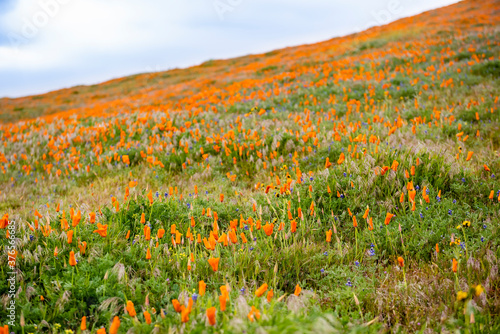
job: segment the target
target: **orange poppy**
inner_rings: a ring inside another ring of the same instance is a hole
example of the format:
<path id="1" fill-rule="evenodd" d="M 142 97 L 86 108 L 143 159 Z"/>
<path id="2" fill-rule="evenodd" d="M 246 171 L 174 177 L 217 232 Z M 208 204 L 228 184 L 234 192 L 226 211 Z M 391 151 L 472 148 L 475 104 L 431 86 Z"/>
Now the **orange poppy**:
<path id="1" fill-rule="evenodd" d="M 199 282 L 199 294 L 200 296 L 204 296 L 206 291 L 206 285 L 204 281 L 202 280 L 200 281 Z"/>
<path id="2" fill-rule="evenodd" d="M 299 285 L 298 283 L 295 288 L 294 294 L 295 296 L 299 296 L 300 293 L 302 289 Z"/>
<path id="3" fill-rule="evenodd" d="M 392 214 L 388 212 L 386 215 L 385 222 L 384 220 L 385 225 L 387 225 L 391 222 L 390 221 L 394 215 L 395 214 Z"/>
<path id="4" fill-rule="evenodd" d="M 226 296 L 222 295 L 219 296 L 220 309 L 221 311 L 225 311 L 226 309 L 226 305 L 227 299 L 226 301 Z"/>
<path id="5" fill-rule="evenodd" d="M 218 265 L 219 265 L 220 258 L 211 258 L 209 259 L 207 260 L 215 273 L 218 269 Z"/>
<path id="6" fill-rule="evenodd" d="M 72 266 L 76 266 L 77 263 L 76 260 L 74 251 L 71 251 L 70 254 L 69 260 L 69 264 Z"/>
<path id="7" fill-rule="evenodd" d="M 136 315 L 136 313 L 134 305 L 132 301 L 128 300 L 126 304 L 126 309 L 128 313 L 131 317 L 135 317 Z"/>
<path id="8" fill-rule="evenodd" d="M 329 160 L 329 156 L 328 158 L 327 156 L 325 164 L 325 169 L 328 169 L 332 164 Z"/>
<path id="9" fill-rule="evenodd" d="M 473 152 L 471 151 L 470 150 L 467 154 L 467 156 L 466 161 L 470 161 L 473 155 Z"/>
<path id="10" fill-rule="evenodd" d="M 119 317 L 117 316 L 116 315 L 113 319 L 112 323 L 110 327 L 110 334 L 117 334 L 121 323 Z"/>
<path id="11" fill-rule="evenodd" d="M 206 314 L 208 321 L 211 326 L 214 326 L 216 323 L 216 309 L 215 307 L 211 307 L 206 310 Z"/>
<path id="12" fill-rule="evenodd" d="M 148 311 L 144 311 L 143 313 L 145 320 L 147 324 L 151 324 L 151 322 L 152 322 L 150 313 Z"/>
<path id="13" fill-rule="evenodd" d="M 341 153 L 337 163 L 339 164 L 339 165 L 343 163 L 345 159 L 345 157 L 344 153 Z"/>
<path id="14" fill-rule="evenodd" d="M 173 299 L 172 302 L 174 309 L 177 313 L 180 313 L 182 309 L 181 310 L 181 305 L 179 301 L 177 299 Z"/>
<path id="15" fill-rule="evenodd" d="M 265 283 L 263 284 L 256 290 L 255 294 L 257 297 L 261 297 L 267 290 L 268 289 L 268 285 L 269 284 Z"/>
<path id="16" fill-rule="evenodd" d="M 266 296 L 268 302 L 271 302 L 272 298 L 274 294 L 273 291 L 273 289 L 270 289 L 267 294 L 267 298 Z"/>
<path id="17" fill-rule="evenodd" d="M 267 236 L 269 236 L 273 233 L 274 225 L 275 224 L 269 224 L 269 222 L 265 222 L 267 223 L 263 226 L 264 231 Z"/>
<path id="18" fill-rule="evenodd" d="M 327 243 L 331 242 L 332 231 L 331 229 L 327 231 L 326 232 L 326 242 L 329 242 Z"/>

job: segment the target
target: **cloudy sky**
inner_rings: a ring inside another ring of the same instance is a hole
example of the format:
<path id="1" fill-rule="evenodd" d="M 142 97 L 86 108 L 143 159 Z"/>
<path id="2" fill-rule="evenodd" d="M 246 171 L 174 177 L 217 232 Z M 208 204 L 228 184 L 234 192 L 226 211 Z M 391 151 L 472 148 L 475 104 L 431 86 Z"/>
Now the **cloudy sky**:
<path id="1" fill-rule="evenodd" d="M 15 97 L 40 93 L 81 84 L 92 84 L 127 75 L 195 65 L 210 59 L 228 58 L 253 53 L 260 53 L 283 47 L 316 42 L 362 30 L 371 26 L 385 24 L 396 19 L 457 2 L 452 0 L 223 0 L 0 0 L 0 97 Z"/>

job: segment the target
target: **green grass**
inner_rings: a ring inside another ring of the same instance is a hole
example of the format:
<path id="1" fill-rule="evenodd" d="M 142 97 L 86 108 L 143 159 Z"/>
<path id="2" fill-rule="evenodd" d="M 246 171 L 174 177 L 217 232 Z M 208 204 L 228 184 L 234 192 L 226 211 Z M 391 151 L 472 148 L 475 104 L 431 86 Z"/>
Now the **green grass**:
<path id="1" fill-rule="evenodd" d="M 82 317 L 86 315 L 88 332 L 109 328 L 115 315 L 121 320 L 120 333 L 224 333 L 417 333 L 440 332 L 489 333 L 500 332 L 499 221 L 500 161 L 499 90 L 498 59 L 500 52 L 497 29 L 471 30 L 467 38 L 450 40 L 449 33 L 432 35 L 432 44 L 416 33 L 383 35 L 360 43 L 354 52 L 325 56 L 322 50 L 296 63 L 260 66 L 235 94 L 221 89 L 199 97 L 200 101 L 216 96 L 246 96 L 233 103 L 208 103 L 217 109 L 200 113 L 134 109 L 126 114 L 92 116 L 47 124 L 37 119 L 23 128 L 22 123 L 0 128 L 2 166 L 7 170 L 0 174 L 0 212 L 16 223 L 17 248 L 16 322 L 10 329 L 21 333 L 78 333 Z M 72 89 L 72 99 L 85 94 L 108 96 L 111 87 L 130 90 L 143 79 L 139 76 L 97 86 Z M 197 236 L 208 239 L 215 229 L 213 211 L 217 214 L 218 239 L 230 232 L 235 219 L 238 243 L 217 242 L 213 250 L 197 242 Z M 173 73 L 170 79 L 181 83 L 195 78 L 203 68 L 218 68 L 226 63 L 212 59 L 198 67 Z M 0 257 L 0 294 L 3 306 L 8 302 L 8 256 Z M 190 297 L 196 300 L 185 324 L 171 302 L 176 299 L 186 306 Z M 89 212 L 97 213 L 96 223 L 108 225 L 105 238 L 94 232 L 98 226 L 89 223 Z M 254 293 L 265 282 L 274 293 L 270 302 Z M 280 87 L 279 96 L 248 98 L 252 92 L 267 91 Z M 230 291 L 226 309 L 222 312 L 219 299 L 222 285 Z M 217 325 L 209 327 L 205 311 L 215 305 Z M 82 221 L 73 228 L 70 213 L 71 209 L 82 212 Z M 6 229 L 0 229 L 0 252 L 7 253 Z M 63 212 L 74 234 L 70 245 L 63 225 Z M 132 318 L 125 309 L 127 301 L 133 301 L 138 316 Z M 248 317 L 252 305 L 260 311 L 260 319 L 251 322 Z M 256 224 L 275 223 L 270 237 Z M 414 212 L 408 194 L 411 181 L 416 192 Z M 260 81 L 283 72 L 293 73 L 294 77 Z M 208 258 L 221 258 L 217 272 L 211 268 Z M 181 243 L 172 242 L 172 225 L 181 235 Z M 205 296 L 198 295 L 199 280 L 207 284 Z M 331 62 L 336 69 L 326 75 L 321 67 Z M 400 165 L 381 176 L 380 170 L 396 162 Z M 374 229 L 362 217 L 368 206 Z M 179 130 L 161 130 L 166 119 Z M 77 266 L 69 265 L 70 251 L 76 252 Z M 6 324 L 6 307 L 0 309 L 0 324 Z M 279 192 L 290 176 L 290 193 Z M 163 74 L 153 79 L 155 86 L 171 75 Z M 138 181 L 125 200 L 125 192 L 131 181 Z M 14 125 L 24 137 L 11 139 Z M 465 300 L 457 300 L 459 291 L 469 292 Z M 485 287 L 481 295 L 475 296 L 475 285 Z M 452 272 L 452 259 L 459 261 L 457 273 Z M 387 226 L 384 221 L 388 212 L 395 214 Z M 146 323 L 144 311 L 151 313 L 152 324 Z M 151 228 L 151 239 L 146 241 L 145 226 Z M 443 81 L 453 78 L 453 86 L 441 86 Z M 131 165 L 124 165 L 121 156 L 128 155 Z M 34 109 L 20 106 L 16 110 L 23 113 Z M 298 226 L 293 233 L 289 213 Z M 148 163 L 147 155 L 164 165 Z M 160 228 L 166 231 L 162 239 L 156 237 Z M 49 225 L 53 231 L 45 235 L 42 229 Z M 84 240 L 88 244 L 84 253 L 79 247 Z M 345 154 L 345 162 L 338 164 L 339 154 Z M 247 145 L 240 156 L 237 145 Z M 475 152 L 469 162 L 465 157 L 469 151 Z M 388 131 L 397 123 L 397 130 L 389 136 Z M 404 258 L 404 267 L 398 266 L 398 257 Z M 119 210 L 114 209 L 113 197 L 119 202 Z M 476 53 L 481 61 L 470 63 Z M 327 157 L 333 166 L 324 168 Z M 297 284 L 303 291 L 294 296 Z M 39 228 L 31 231 L 37 218 Z M 472 44 L 478 52 L 467 51 Z M 366 142 L 354 140 L 365 135 Z M 353 214 L 359 226 L 353 227 Z M 331 242 L 325 239 L 331 229 Z M 151 190 L 153 203 L 147 197 Z M 241 234 L 249 241 L 243 244 Z"/>

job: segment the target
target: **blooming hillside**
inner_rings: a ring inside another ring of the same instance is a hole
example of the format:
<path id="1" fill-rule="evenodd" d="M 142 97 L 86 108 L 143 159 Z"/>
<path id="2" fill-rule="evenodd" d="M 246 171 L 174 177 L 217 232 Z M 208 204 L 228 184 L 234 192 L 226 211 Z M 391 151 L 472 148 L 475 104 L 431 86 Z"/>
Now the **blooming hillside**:
<path id="1" fill-rule="evenodd" d="M 0 100 L 0 218 L 1 286 L 0 332 L 105 333 L 263 332 L 376 333 L 388 330 L 406 332 L 500 332 L 499 228 L 500 224 L 500 142 L 499 111 L 500 81 L 500 3 L 494 0 L 476 1 L 469 0 L 346 37 L 229 60 L 213 60 L 191 68 L 131 76 L 96 85 L 76 87 L 37 96 Z"/>

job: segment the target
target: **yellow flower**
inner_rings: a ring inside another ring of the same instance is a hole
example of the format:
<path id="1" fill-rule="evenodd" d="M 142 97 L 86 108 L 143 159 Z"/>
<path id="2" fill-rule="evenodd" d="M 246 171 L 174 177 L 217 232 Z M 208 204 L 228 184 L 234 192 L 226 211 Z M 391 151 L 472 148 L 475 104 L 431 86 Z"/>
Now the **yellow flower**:
<path id="1" fill-rule="evenodd" d="M 457 300 L 460 301 L 465 300 L 467 298 L 468 294 L 468 293 L 463 291 L 459 291 L 457 294 Z"/>
<path id="2" fill-rule="evenodd" d="M 476 296 L 480 296 L 484 291 L 484 289 L 480 284 L 474 287 Z"/>
<path id="3" fill-rule="evenodd" d="M 462 225 L 457 225 L 456 227 L 457 229 L 461 229 Z"/>
<path id="4" fill-rule="evenodd" d="M 465 227 L 470 227 L 471 223 L 470 221 L 465 221 L 461 224 Z"/>

